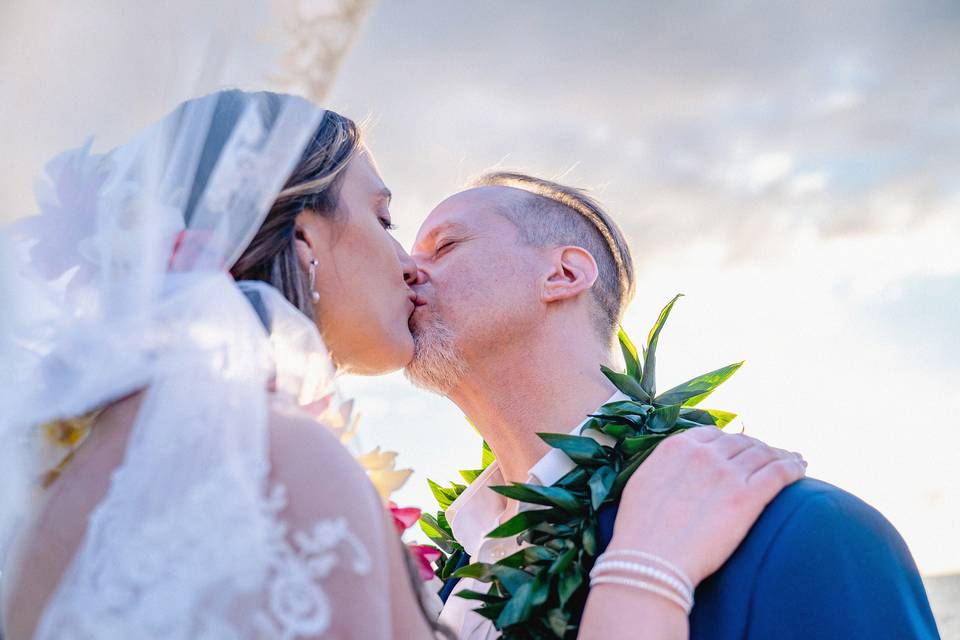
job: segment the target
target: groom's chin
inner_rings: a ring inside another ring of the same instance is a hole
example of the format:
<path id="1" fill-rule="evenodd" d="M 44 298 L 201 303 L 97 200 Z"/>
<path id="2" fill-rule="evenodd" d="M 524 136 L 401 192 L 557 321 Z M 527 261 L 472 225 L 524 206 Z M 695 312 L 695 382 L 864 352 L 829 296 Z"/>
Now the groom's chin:
<path id="1" fill-rule="evenodd" d="M 414 338 L 414 351 L 413 360 L 404 368 L 404 373 L 408 380 L 416 386 L 441 395 L 446 395 L 457 386 L 466 374 L 466 365 L 454 345 L 453 332 L 441 321 L 434 319 L 430 322 L 411 322 L 411 331 Z"/>

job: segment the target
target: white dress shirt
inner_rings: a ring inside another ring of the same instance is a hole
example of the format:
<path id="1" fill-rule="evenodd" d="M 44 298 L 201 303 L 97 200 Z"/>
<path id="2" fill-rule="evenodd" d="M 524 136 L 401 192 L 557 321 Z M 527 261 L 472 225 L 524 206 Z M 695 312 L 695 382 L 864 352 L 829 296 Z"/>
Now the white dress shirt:
<path id="1" fill-rule="evenodd" d="M 486 534 L 499 526 L 508 506 L 508 500 L 488 487 L 506 484 L 495 460 L 447 509 L 446 516 L 454 535 L 474 562 L 494 563 L 520 549 L 515 537 L 496 539 L 485 538 Z M 475 613 L 473 609 L 483 603 L 456 597 L 456 593 L 464 589 L 486 592 L 489 584 L 467 578 L 461 579 L 444 606 L 438 621 L 453 630 L 459 640 L 492 640 L 500 635 L 491 621 Z M 552 449 L 529 470 L 527 483 L 550 486 L 576 467 L 575 463 L 559 449 Z M 583 434 L 611 447 L 614 440 L 594 429 Z M 631 399 L 619 391 L 606 403 Z M 586 420 L 575 427 L 570 433 L 577 434 Z M 523 503 L 520 509 L 537 508 Z"/>

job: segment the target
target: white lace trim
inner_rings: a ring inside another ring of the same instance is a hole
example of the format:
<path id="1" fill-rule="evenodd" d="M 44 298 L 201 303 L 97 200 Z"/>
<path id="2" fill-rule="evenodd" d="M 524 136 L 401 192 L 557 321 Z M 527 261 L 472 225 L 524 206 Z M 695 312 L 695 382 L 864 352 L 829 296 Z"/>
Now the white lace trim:
<path id="1" fill-rule="evenodd" d="M 287 505 L 286 488 L 276 482 L 262 504 L 264 531 L 241 527 L 218 540 L 209 535 L 209 523 L 236 520 L 249 525 L 249 517 L 235 511 L 246 508 L 247 502 L 233 499 L 216 477 L 184 498 L 182 519 L 154 518 L 144 524 L 136 534 L 112 548 L 118 556 L 97 558 L 99 571 L 87 585 L 89 599 L 76 597 L 79 585 L 71 585 L 74 593 L 60 599 L 60 605 L 46 617 L 36 637 L 69 640 L 114 638 L 187 639 L 275 638 L 285 640 L 318 636 L 330 628 L 334 608 L 323 583 L 337 569 L 365 577 L 374 568 L 368 549 L 351 531 L 345 517 L 319 519 L 308 529 L 291 532 L 279 515 Z M 215 585 L 220 577 L 234 581 L 229 592 L 248 594 L 244 602 L 218 602 Z M 266 568 L 245 563 L 243 559 L 266 543 L 270 558 Z M 91 520 L 91 537 L 110 530 L 110 524 L 99 510 Z M 199 602 L 183 595 L 196 592 L 184 586 L 209 583 L 209 599 Z M 226 610 L 235 613 L 229 618 L 221 614 Z"/>

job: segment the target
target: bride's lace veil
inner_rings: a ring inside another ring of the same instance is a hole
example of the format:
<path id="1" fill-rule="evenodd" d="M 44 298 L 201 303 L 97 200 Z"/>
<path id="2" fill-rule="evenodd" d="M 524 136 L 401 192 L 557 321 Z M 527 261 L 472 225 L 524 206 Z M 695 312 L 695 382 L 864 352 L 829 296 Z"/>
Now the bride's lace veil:
<path id="1" fill-rule="evenodd" d="M 45 612 L 36 636 L 146 638 L 292 637 L 297 634 L 262 613 L 263 587 L 277 555 L 277 513 L 284 496 L 268 486 L 267 439 L 268 385 L 303 404 L 331 393 L 332 366 L 315 326 L 266 284 L 234 283 L 227 270 L 247 247 L 322 119 L 324 111 L 297 97 L 230 91 L 189 101 L 123 146 L 99 156 L 88 145 L 53 158 L 36 190 L 41 213 L 16 224 L 0 238 L 5 252 L 0 297 L 9 308 L 0 351 L 9 377 L 0 389 L 0 551 L 29 514 L 38 476 L 54 462 L 40 425 L 56 419 L 84 415 L 136 390 L 147 389 L 122 464 L 113 474 L 109 490 L 90 517 L 87 534 Z M 314 618 L 298 622 L 322 629 L 324 611 L 313 611 Z"/>

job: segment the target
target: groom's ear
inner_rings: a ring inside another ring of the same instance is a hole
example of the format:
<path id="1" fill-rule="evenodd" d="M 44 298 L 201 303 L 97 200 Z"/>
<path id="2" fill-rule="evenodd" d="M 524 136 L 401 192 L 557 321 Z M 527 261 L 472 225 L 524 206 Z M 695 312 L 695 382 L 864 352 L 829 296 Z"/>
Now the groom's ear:
<path id="1" fill-rule="evenodd" d="M 574 298 L 592 287 L 598 276 L 598 267 L 595 259 L 587 250 L 577 246 L 565 246 L 554 249 L 551 253 L 551 268 L 541 286 L 541 302 L 554 302 Z"/>

